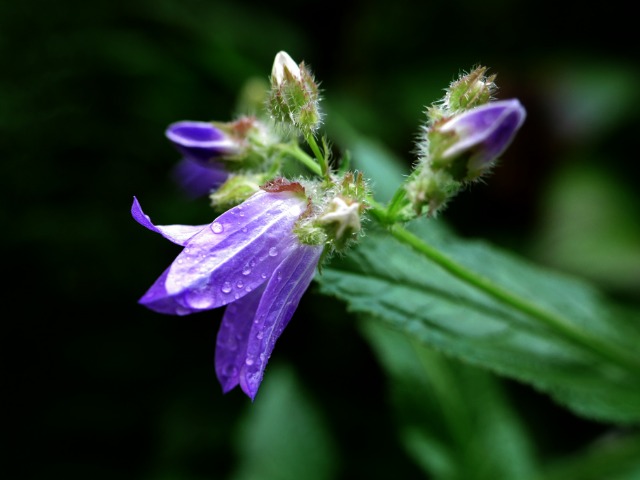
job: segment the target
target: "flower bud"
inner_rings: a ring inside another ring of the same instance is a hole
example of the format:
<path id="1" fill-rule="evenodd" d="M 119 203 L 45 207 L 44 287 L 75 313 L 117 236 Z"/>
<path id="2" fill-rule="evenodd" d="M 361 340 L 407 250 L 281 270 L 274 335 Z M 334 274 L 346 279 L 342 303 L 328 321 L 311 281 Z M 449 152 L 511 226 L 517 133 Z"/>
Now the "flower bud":
<path id="1" fill-rule="evenodd" d="M 417 145 L 420 153 L 418 164 L 404 187 L 411 210 L 401 212 L 407 219 L 424 214 L 434 216 L 466 183 L 476 180 L 489 171 L 511 142 L 524 121 L 527 112 L 517 99 L 491 102 L 434 122 L 425 127 L 421 140 Z"/>
<path id="2" fill-rule="evenodd" d="M 358 237 L 361 230 L 361 217 L 366 207 L 368 190 L 361 173 L 346 172 L 342 178 L 336 180 L 333 188 L 327 192 L 328 200 L 314 223 L 324 231 L 328 242 L 334 250 L 342 250 Z"/>
<path id="3" fill-rule="evenodd" d="M 196 121 L 181 121 L 170 124 L 165 133 L 167 137 L 184 157 L 202 163 L 206 163 L 210 161 L 224 157 L 236 155 L 240 153 L 242 149 L 239 142 L 222 129 L 216 126 L 212 122 Z"/>
<path id="4" fill-rule="evenodd" d="M 275 120 L 292 126 L 305 134 L 313 133 L 319 126 L 321 122 L 321 115 L 319 107 L 319 89 L 312 75 L 302 62 L 298 66 L 286 52 L 282 51 L 275 56 L 271 77 L 271 88 L 267 102 L 267 107 L 270 115 Z"/>
<path id="5" fill-rule="evenodd" d="M 493 102 L 467 111 L 446 121 L 442 124 L 434 127 L 432 134 L 432 144 L 435 137 L 441 136 L 441 146 L 446 147 L 439 152 L 435 152 L 432 162 L 433 169 L 445 168 L 449 170 L 456 180 L 467 181 L 476 179 L 489 170 L 509 145 L 524 121 L 526 113 L 524 108 L 517 99 Z"/>
<path id="6" fill-rule="evenodd" d="M 494 75 L 487 77 L 485 75 L 487 68 L 480 66 L 469 73 L 461 76 L 458 80 L 452 82 L 448 89 L 443 102 L 445 107 L 448 112 L 453 113 L 473 108 L 488 103 L 491 99 L 496 88 L 494 81 L 496 76 Z"/>

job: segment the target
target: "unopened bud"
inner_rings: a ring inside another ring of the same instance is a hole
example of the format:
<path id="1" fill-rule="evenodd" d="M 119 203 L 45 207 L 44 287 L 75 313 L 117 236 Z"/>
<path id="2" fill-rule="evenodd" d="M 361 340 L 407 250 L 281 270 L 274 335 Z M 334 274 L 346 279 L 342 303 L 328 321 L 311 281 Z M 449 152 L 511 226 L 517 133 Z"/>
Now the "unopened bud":
<path id="1" fill-rule="evenodd" d="M 447 138 L 442 144 L 447 147 L 433 157 L 432 164 L 434 169 L 443 168 L 449 169 L 456 180 L 467 181 L 476 179 L 489 170 L 498 158 L 510 144 L 524 121 L 526 116 L 525 109 L 517 99 L 497 101 L 472 109 L 452 118 L 441 125 L 435 127 L 432 136 L 442 135 Z"/>
<path id="2" fill-rule="evenodd" d="M 239 154 L 242 150 L 241 143 L 226 132 L 211 122 L 197 121 L 179 121 L 170 125 L 165 132 L 166 137 L 171 141 L 174 146 L 184 157 L 197 162 L 204 163 L 222 158 Z"/>
<path id="3" fill-rule="evenodd" d="M 319 126 L 321 122 L 321 115 L 319 107 L 319 89 L 312 75 L 302 62 L 298 66 L 286 52 L 282 51 L 275 56 L 271 77 L 271 87 L 267 103 L 268 111 L 272 118 L 279 122 L 290 125 L 306 134 L 313 133 Z"/>

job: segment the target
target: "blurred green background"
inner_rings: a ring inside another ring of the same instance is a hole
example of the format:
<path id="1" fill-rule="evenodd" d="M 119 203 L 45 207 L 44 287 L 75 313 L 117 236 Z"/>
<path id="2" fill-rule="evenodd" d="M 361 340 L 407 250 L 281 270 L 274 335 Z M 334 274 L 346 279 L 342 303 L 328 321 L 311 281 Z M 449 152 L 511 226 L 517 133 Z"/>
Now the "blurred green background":
<path id="1" fill-rule="evenodd" d="M 5 242 L 4 322 L 8 344 L 9 415 L 16 426 L 7 431 L 9 457 L 20 474 L 9 478 L 132 479 L 408 478 L 421 478 L 422 473 L 397 440 L 383 372 L 373 351 L 341 304 L 310 289 L 272 357 L 261 392 L 253 405 L 238 390 L 222 396 L 213 368 L 215 337 L 222 310 L 180 318 L 153 314 L 135 303 L 178 252 L 177 247 L 133 222 L 128 211 L 134 194 L 157 224 L 210 222 L 207 204 L 186 199 L 168 174 L 179 158 L 164 137 L 165 126 L 177 120 L 230 120 L 235 113 L 239 92 L 251 78 L 266 79 L 279 49 L 310 66 L 323 89 L 327 131 L 339 148 L 347 149 L 354 132 L 369 138 L 400 160 L 408 172 L 419 125 L 425 120 L 424 110 L 459 73 L 481 63 L 497 74 L 498 98 L 518 97 L 529 111 L 524 127 L 490 178 L 456 197 L 442 216 L 463 236 L 485 238 L 540 263 L 587 278 L 618 302 L 640 306 L 640 208 L 638 151 L 640 71 L 634 37 L 635 17 L 620 3 L 608 2 L 593 10 L 582 6 L 559 12 L 557 2 L 459 2 L 359 1 L 338 5 L 222 0 L 46 1 L 0 2 L 0 151 L 3 163 L 1 216 Z M 506 392 L 529 429 L 540 460 L 554 460 L 589 443 L 608 427 L 576 417 L 528 387 L 504 381 Z"/>

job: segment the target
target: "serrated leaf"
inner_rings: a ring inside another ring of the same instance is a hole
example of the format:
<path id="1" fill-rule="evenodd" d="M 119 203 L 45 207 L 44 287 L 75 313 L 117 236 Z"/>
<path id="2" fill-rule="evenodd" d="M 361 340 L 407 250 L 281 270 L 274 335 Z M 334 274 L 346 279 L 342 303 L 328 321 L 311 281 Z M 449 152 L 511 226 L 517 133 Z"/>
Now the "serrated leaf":
<path id="1" fill-rule="evenodd" d="M 324 269 L 318 280 L 322 292 L 343 299 L 351 311 L 374 315 L 429 346 L 470 363 L 530 384 L 546 393 L 578 414 L 607 422 L 632 423 L 640 421 L 640 375 L 637 370 L 625 368 L 579 344 L 569 341 L 534 318 L 500 302 L 452 275 L 383 231 L 370 231 L 360 245 L 343 258 L 338 258 Z M 582 332 L 612 344 L 632 355 L 638 354 L 640 343 L 640 323 L 614 315 L 598 292 L 578 280 L 536 266 L 482 242 L 459 240 L 434 219 L 415 222 L 411 227 L 415 234 L 467 268 L 488 278 L 498 285 L 547 310 L 563 316 Z"/>

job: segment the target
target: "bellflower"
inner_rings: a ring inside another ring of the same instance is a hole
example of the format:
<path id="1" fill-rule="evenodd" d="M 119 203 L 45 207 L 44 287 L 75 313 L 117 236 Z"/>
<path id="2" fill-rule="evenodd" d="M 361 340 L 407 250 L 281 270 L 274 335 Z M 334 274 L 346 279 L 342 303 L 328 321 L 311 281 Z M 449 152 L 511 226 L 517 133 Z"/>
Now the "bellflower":
<path id="1" fill-rule="evenodd" d="M 241 204 L 223 213 L 210 224 L 194 226 L 179 225 L 157 226 L 143 212 L 138 201 L 134 198 L 131 215 L 142 225 L 184 248 L 173 262 L 142 297 L 138 302 L 153 310 L 165 314 L 184 315 L 227 306 L 217 336 L 215 360 L 216 373 L 225 393 L 238 385 L 253 401 L 261 383 L 265 368 L 276 341 L 290 320 L 303 294 L 312 280 L 323 249 L 322 245 L 302 244 L 294 233 L 295 224 L 310 206 L 302 184 L 279 179 L 264 186 Z"/>

